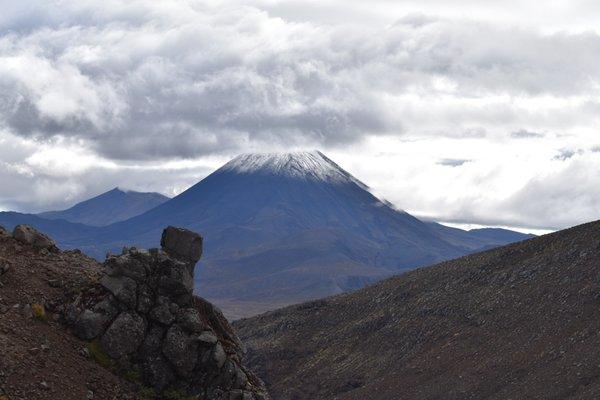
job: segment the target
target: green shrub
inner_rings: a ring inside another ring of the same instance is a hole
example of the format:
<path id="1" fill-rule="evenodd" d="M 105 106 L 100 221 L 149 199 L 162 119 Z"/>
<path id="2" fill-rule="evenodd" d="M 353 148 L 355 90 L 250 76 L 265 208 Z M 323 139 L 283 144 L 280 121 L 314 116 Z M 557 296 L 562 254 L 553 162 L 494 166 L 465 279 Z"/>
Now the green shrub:
<path id="1" fill-rule="evenodd" d="M 31 310 L 34 318 L 41 321 L 46 322 L 47 322 L 49 318 L 48 315 L 45 310 L 44 306 L 38 303 L 33 303 L 31 306 Z"/>
<path id="2" fill-rule="evenodd" d="M 88 343 L 87 346 L 90 355 L 94 361 L 103 367 L 114 371 L 116 366 L 115 362 L 109 355 L 105 353 L 100 344 L 97 340 L 95 340 Z"/>

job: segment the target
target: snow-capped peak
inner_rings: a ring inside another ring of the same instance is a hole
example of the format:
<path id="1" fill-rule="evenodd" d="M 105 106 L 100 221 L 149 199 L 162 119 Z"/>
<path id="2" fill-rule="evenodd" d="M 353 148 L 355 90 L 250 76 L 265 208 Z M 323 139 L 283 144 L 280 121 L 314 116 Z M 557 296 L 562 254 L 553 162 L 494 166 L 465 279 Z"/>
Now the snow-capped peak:
<path id="1" fill-rule="evenodd" d="M 239 155 L 223 166 L 220 170 L 227 171 L 231 171 L 239 173 L 266 173 L 302 179 L 306 179 L 340 183 L 347 182 L 352 182 L 364 187 L 366 185 L 363 184 L 319 151 L 303 151 L 301 152 L 279 153 L 251 153 Z"/>

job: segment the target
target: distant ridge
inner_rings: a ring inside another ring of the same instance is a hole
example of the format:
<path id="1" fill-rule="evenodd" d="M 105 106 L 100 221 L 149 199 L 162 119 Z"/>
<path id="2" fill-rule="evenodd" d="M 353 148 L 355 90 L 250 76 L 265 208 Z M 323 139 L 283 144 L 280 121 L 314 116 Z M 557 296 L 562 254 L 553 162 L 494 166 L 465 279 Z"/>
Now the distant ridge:
<path id="1" fill-rule="evenodd" d="M 169 198 L 158 193 L 147 193 L 121 189 L 117 187 L 113 189 L 88 200 L 81 202 L 66 210 L 45 212 L 38 214 L 38 216 L 48 219 L 63 219 L 70 222 L 85 224 L 91 226 L 105 226 L 117 222 L 122 221 L 143 213 L 169 200 Z"/>
<path id="2" fill-rule="evenodd" d="M 475 234 L 462 230 L 424 222 L 375 197 L 364 184 L 319 151 L 286 153 L 244 154 L 236 157 L 179 195 L 137 216 L 103 227 L 93 228 L 78 224 L 49 226 L 44 223 L 46 230 L 61 246 L 78 248 L 99 259 L 103 259 L 107 252 L 120 252 L 124 244 L 145 248 L 156 247 L 162 230 L 169 225 L 184 227 L 202 234 L 205 239 L 203 259 L 198 265 L 196 289 L 200 295 L 217 304 L 232 319 L 252 315 L 286 305 L 357 289 L 402 271 L 442 261 L 528 237 L 517 233 L 509 239 Z M 30 217 L 0 213 L 0 225 L 14 226 L 20 219 L 30 221 Z"/>

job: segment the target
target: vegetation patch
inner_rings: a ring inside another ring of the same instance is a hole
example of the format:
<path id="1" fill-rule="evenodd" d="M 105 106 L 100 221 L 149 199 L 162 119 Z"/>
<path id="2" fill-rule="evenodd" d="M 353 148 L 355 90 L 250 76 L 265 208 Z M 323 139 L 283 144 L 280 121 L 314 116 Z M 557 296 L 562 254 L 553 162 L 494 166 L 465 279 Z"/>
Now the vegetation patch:
<path id="1" fill-rule="evenodd" d="M 47 322 L 49 318 L 48 315 L 45 310 L 44 306 L 38 303 L 33 303 L 31 306 L 32 313 L 34 318 L 43 322 Z"/>
<path id="2" fill-rule="evenodd" d="M 166 390 L 163 394 L 163 399 L 166 400 L 195 400 L 198 398 L 194 396 L 189 396 L 184 393 L 184 392 L 178 389 L 168 389 L 170 390 Z"/>
<path id="3" fill-rule="evenodd" d="M 116 367 L 116 363 L 109 355 L 105 353 L 100 344 L 97 340 L 95 340 L 88 343 L 87 346 L 90 355 L 94 361 L 103 367 L 114 371 Z"/>

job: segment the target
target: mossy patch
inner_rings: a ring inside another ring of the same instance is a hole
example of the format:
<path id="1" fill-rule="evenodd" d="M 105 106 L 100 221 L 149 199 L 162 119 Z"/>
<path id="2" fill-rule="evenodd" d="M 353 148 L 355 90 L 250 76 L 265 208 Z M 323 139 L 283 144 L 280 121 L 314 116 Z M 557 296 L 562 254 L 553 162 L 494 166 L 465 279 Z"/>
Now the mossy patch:
<path id="1" fill-rule="evenodd" d="M 194 396 L 189 396 L 184 393 L 183 391 L 176 389 L 170 389 L 163 392 L 162 397 L 165 400 L 195 400 L 198 398 Z"/>
<path id="2" fill-rule="evenodd" d="M 119 374 L 126 380 L 133 383 L 139 383 L 140 381 L 140 374 L 137 370 L 129 369 L 120 369 Z"/>
<path id="3" fill-rule="evenodd" d="M 114 371 L 116 368 L 116 364 L 114 360 L 103 350 L 100 344 L 97 340 L 95 340 L 88 343 L 87 346 L 90 355 L 94 361 L 103 367 Z"/>
<path id="4" fill-rule="evenodd" d="M 141 400 L 156 400 L 158 397 L 156 391 L 152 388 L 146 387 L 142 387 L 138 392 L 138 398 Z"/>

